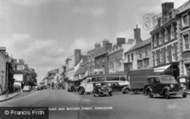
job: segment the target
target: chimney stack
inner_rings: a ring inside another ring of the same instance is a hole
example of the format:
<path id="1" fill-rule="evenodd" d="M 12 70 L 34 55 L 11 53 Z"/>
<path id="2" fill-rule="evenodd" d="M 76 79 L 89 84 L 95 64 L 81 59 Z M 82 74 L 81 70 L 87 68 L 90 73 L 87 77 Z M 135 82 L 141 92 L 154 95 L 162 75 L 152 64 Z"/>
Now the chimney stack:
<path id="1" fill-rule="evenodd" d="M 136 27 L 134 30 L 134 37 L 136 40 L 136 44 L 140 43 L 141 41 L 142 43 L 141 34 L 141 29 L 137 27 L 139 26 L 137 24 Z"/>
<path id="2" fill-rule="evenodd" d="M 97 49 L 97 48 L 101 47 L 100 43 L 95 43 L 95 49 Z"/>
<path id="3" fill-rule="evenodd" d="M 6 47 L 0 47 L 0 51 L 4 51 L 5 52 L 6 51 Z"/>
<path id="4" fill-rule="evenodd" d="M 118 38 L 117 39 L 117 45 L 120 45 L 125 43 L 125 38 L 120 37 Z"/>
<path id="5" fill-rule="evenodd" d="M 75 56 L 74 54 L 75 58 L 75 64 L 79 62 L 81 58 L 82 54 L 81 56 L 81 49 L 75 49 Z"/>
<path id="6" fill-rule="evenodd" d="M 162 3 L 162 15 L 163 17 L 168 15 L 168 14 L 174 7 L 174 3 L 172 2 L 164 2 L 166 3 Z"/>
<path id="7" fill-rule="evenodd" d="M 108 40 L 104 40 L 102 41 L 103 47 L 106 47 L 106 43 L 107 44 L 110 42 Z"/>

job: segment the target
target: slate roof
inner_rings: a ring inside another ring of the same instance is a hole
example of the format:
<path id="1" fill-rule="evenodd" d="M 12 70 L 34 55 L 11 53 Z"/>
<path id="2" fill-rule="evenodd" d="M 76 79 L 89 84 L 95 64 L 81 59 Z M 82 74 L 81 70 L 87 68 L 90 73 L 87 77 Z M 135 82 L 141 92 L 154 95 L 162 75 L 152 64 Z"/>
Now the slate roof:
<path id="1" fill-rule="evenodd" d="M 140 48 L 149 44 L 151 44 L 151 40 L 153 39 L 150 38 L 146 40 L 145 40 L 140 43 L 137 44 L 130 49 L 126 52 L 124 53 L 128 53 L 135 50 Z"/>
<path id="2" fill-rule="evenodd" d="M 97 57 L 107 53 L 108 51 L 107 52 L 106 47 L 101 47 L 99 48 L 98 48 L 95 54 L 95 57 Z"/>
<path id="3" fill-rule="evenodd" d="M 177 8 L 178 12 L 178 14 L 179 14 L 186 11 L 186 10 L 190 9 L 190 1 L 188 0 L 188 1 L 184 3 L 184 4 Z"/>

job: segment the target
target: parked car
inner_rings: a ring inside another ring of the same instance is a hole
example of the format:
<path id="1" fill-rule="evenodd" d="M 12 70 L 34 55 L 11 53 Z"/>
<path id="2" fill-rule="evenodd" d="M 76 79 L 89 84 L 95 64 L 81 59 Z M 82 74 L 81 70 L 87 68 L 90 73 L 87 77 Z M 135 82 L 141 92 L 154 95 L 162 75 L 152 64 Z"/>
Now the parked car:
<path id="1" fill-rule="evenodd" d="M 23 88 L 23 92 L 30 92 L 31 90 L 31 86 L 27 85 L 26 84 Z"/>
<path id="2" fill-rule="evenodd" d="M 190 76 L 185 75 L 183 76 L 179 76 L 177 80 L 180 81 L 178 82 L 182 84 L 180 85 L 185 85 L 188 91 L 189 89 L 190 91 Z"/>
<path id="3" fill-rule="evenodd" d="M 94 83 L 94 92 L 93 90 L 94 97 L 99 96 L 99 97 L 104 96 L 112 96 L 112 89 L 110 84 L 109 86 L 109 84 L 105 82 L 100 82 L 102 83 Z"/>
<path id="4" fill-rule="evenodd" d="M 186 98 L 187 94 L 186 86 L 182 85 L 176 81 L 174 77 L 170 75 L 154 75 L 156 76 L 152 76 L 148 77 L 147 82 L 147 83 L 144 88 L 146 95 L 147 93 L 149 97 L 152 98 L 156 95 L 165 96 L 166 99 L 168 99 L 171 97 L 169 96 L 176 95 L 182 95 L 182 97 Z"/>

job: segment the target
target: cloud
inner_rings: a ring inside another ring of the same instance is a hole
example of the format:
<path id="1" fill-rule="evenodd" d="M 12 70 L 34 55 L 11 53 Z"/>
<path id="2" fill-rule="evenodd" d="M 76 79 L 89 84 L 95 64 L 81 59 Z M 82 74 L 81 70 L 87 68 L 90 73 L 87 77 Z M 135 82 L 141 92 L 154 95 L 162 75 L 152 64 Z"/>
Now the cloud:
<path id="1" fill-rule="evenodd" d="M 99 42 L 97 38 L 87 38 L 89 39 L 82 38 L 78 38 L 80 39 L 75 39 L 68 49 L 68 52 L 66 53 L 67 55 L 65 56 L 72 56 L 74 53 L 74 49 L 81 49 L 83 55 L 86 55 L 88 51 L 94 49 L 94 44 L 97 42 Z"/>
<path id="2" fill-rule="evenodd" d="M 73 8 L 72 12 L 75 14 L 90 14 L 95 17 L 97 17 L 104 16 L 106 13 L 105 8 L 101 7 L 94 8 L 90 7 L 82 7 L 76 6 L 78 7 Z"/>
<path id="3" fill-rule="evenodd" d="M 40 5 L 44 3 L 49 2 L 49 0 L 10 0 L 16 4 L 24 6 L 33 6 Z"/>
<path id="4" fill-rule="evenodd" d="M 94 16 L 100 16 L 105 15 L 106 11 L 105 12 L 105 8 L 98 7 L 100 8 L 92 9 L 91 10 L 91 11 Z"/>
<path id="5" fill-rule="evenodd" d="M 134 28 L 128 29 L 124 31 L 122 31 L 116 34 L 116 37 L 123 37 L 127 39 L 135 38 L 134 37 L 134 30 L 135 26 Z M 141 36 L 142 40 L 145 40 L 151 37 L 150 35 L 150 31 L 147 31 L 143 29 L 141 25 L 138 25 L 139 28 L 141 28 Z"/>
<path id="6" fill-rule="evenodd" d="M 7 38 L 0 38 L 1 44 L 1 46 L 5 46 L 6 47 L 8 52 L 12 54 L 13 54 L 13 58 L 20 59 L 24 59 L 26 63 L 28 63 L 29 66 L 35 68 L 40 78 L 43 78 L 45 72 L 46 70 L 46 72 L 54 67 L 55 68 L 60 66 L 64 64 L 65 58 L 65 50 L 61 45 L 60 43 L 55 40 L 51 39 L 36 39 L 32 37 L 28 34 L 13 34 L 11 37 Z M 39 69 L 43 69 L 43 71 L 41 70 Z"/>

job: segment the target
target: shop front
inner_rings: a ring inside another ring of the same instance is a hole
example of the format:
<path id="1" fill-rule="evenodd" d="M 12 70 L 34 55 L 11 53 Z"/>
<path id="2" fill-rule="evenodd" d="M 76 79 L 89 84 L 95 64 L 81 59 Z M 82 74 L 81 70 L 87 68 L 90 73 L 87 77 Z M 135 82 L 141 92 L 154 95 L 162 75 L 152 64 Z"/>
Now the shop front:
<path id="1" fill-rule="evenodd" d="M 157 67 L 154 67 L 154 73 L 157 75 L 171 75 L 174 76 L 177 80 L 177 78 L 180 74 L 179 66 L 179 62 L 174 62 L 169 64 L 168 64 Z"/>
<path id="2" fill-rule="evenodd" d="M 187 52 L 183 52 L 182 57 L 182 62 L 183 66 L 182 71 L 183 69 L 183 75 L 189 75 L 190 77 L 190 51 L 185 51 Z"/>

